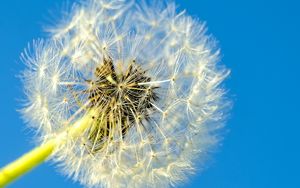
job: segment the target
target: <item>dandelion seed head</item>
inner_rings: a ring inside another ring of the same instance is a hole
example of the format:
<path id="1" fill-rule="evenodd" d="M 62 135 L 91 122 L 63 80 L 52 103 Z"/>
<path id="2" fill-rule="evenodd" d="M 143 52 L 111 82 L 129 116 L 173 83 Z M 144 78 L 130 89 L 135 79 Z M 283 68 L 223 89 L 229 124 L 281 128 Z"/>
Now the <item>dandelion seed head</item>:
<path id="1" fill-rule="evenodd" d="M 221 85 L 222 81 L 228 76 L 229 71 L 219 65 L 219 52 L 212 37 L 206 34 L 206 28 L 204 24 L 182 12 L 178 12 L 173 2 L 155 1 L 150 3 L 121 0 L 87 0 L 73 6 L 69 17 L 49 29 L 50 37 L 45 40 L 36 40 L 21 56 L 27 67 L 23 74 L 24 88 L 27 100 L 23 112 L 28 124 L 36 130 L 41 142 L 57 137 L 64 132 L 65 143 L 60 145 L 52 157 L 59 165 L 66 175 L 88 187 L 169 187 L 186 180 L 187 176 L 194 172 L 195 162 L 204 163 L 207 155 L 219 140 L 218 130 L 222 127 L 227 104 L 223 96 L 225 92 Z M 90 125 L 77 137 L 71 137 L 66 130 L 87 114 L 92 108 L 94 112 Z"/>

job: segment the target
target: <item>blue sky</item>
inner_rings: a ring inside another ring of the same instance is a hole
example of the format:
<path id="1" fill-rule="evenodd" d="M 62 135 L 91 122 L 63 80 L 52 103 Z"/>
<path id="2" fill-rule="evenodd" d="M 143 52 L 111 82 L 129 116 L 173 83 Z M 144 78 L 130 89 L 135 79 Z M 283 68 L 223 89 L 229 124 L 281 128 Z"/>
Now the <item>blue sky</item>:
<path id="1" fill-rule="evenodd" d="M 176 0 L 181 9 L 187 9 L 190 14 L 207 22 L 208 30 L 218 39 L 223 55 L 222 62 L 233 71 L 226 83 L 230 98 L 234 101 L 234 106 L 227 124 L 227 134 L 221 146 L 212 158 L 204 172 L 193 176 L 190 181 L 180 187 L 203 188 L 280 188 L 284 187 L 295 188 L 300 187 L 299 175 L 300 163 L 299 135 L 300 129 L 299 113 L 300 79 L 300 2 L 296 0 L 251 0 L 247 1 L 235 0 Z M 21 83 L 17 76 L 25 66 L 19 61 L 19 55 L 29 42 L 35 38 L 46 37 L 42 27 L 56 17 L 55 12 L 59 11 L 65 0 L 11 0 L 2 2 L 0 8 L 0 119 L 0 167 L 19 156 L 33 147 L 32 134 L 26 127 L 17 110 L 20 106 L 20 99 L 23 95 Z M 12 188 L 35 187 L 68 187 L 77 188 L 81 186 L 63 177 L 53 165 L 45 163 L 10 186 Z"/>

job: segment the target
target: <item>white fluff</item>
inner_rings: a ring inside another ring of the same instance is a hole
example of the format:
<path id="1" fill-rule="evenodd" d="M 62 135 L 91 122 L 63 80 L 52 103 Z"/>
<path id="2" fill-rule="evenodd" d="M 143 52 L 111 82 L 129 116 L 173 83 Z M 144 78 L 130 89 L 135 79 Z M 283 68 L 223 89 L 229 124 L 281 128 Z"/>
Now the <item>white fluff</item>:
<path id="1" fill-rule="evenodd" d="M 88 187 L 118 188 L 123 187 L 166 187 L 173 186 L 187 178 L 194 170 L 195 162 L 202 164 L 212 147 L 216 145 L 219 139 L 217 132 L 222 127 L 227 104 L 223 96 L 224 92 L 220 85 L 229 72 L 217 64 L 219 60 L 219 51 L 215 46 L 214 40 L 206 34 L 205 25 L 182 12 L 177 13 L 175 4 L 170 2 L 156 1 L 149 4 L 123 0 L 88 0 L 74 6 L 68 18 L 50 29 L 51 37 L 46 40 L 38 40 L 21 55 L 27 67 L 23 74 L 25 91 L 27 99 L 23 112 L 30 126 L 37 130 L 41 143 L 55 137 L 73 123 L 85 113 L 84 105 L 86 98 L 79 96 L 74 97 L 74 92 L 71 88 L 85 88 L 89 87 L 85 80 L 93 78 L 95 68 L 103 62 L 103 58 L 109 55 L 114 61 L 116 67 L 126 67 L 131 60 L 136 60 L 152 79 L 152 83 L 145 83 L 159 86 L 158 91 L 159 99 L 154 105 L 157 111 L 150 115 L 150 121 L 144 122 L 144 126 L 132 126 L 123 140 L 108 140 L 106 149 L 92 155 L 87 152 L 84 144 L 85 136 L 75 139 L 67 139 L 66 144 L 58 148 L 52 159 L 59 163 L 63 172 L 77 181 Z"/>

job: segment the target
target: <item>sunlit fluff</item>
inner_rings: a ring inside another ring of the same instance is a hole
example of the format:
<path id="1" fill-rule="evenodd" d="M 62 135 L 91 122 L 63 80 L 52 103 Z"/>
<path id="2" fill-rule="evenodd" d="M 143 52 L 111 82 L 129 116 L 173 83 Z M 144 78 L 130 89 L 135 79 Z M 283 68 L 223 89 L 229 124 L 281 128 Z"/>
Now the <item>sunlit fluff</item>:
<path id="1" fill-rule="evenodd" d="M 151 2 L 150 4 L 123 0 L 90 0 L 74 5 L 66 19 L 50 29 L 50 37 L 46 40 L 36 40 L 21 56 L 27 67 L 23 74 L 24 85 L 27 100 L 23 112 L 28 124 L 36 130 L 40 143 L 56 137 L 82 117 L 92 108 L 98 112 L 94 122 L 80 137 L 70 138 L 66 135 L 66 142 L 57 149 L 52 159 L 58 163 L 64 173 L 88 187 L 168 187 L 185 180 L 188 174 L 194 171 L 194 163 L 202 164 L 210 150 L 220 140 L 217 133 L 223 124 L 225 107 L 224 92 L 220 85 L 229 72 L 217 64 L 219 60 L 219 52 L 213 39 L 207 35 L 204 24 L 181 12 L 177 12 L 174 3 Z"/>

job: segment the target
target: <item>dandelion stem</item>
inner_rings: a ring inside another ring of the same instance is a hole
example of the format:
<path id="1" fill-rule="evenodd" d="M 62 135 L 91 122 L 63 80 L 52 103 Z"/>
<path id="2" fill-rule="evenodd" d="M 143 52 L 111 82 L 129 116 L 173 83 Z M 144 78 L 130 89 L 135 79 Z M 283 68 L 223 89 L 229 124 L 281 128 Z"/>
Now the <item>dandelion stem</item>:
<path id="1" fill-rule="evenodd" d="M 78 138 L 87 128 L 93 120 L 93 115 L 96 111 L 91 110 L 88 114 L 84 116 L 70 127 L 64 131 L 55 138 L 50 140 L 43 144 L 35 148 L 14 161 L 4 167 L 0 171 L 0 188 L 4 187 L 26 173 L 42 163 L 50 156 L 58 145 L 64 144 L 66 140 L 66 136 L 71 139 Z"/>
<path id="2" fill-rule="evenodd" d="M 48 158 L 48 157 L 53 151 L 57 143 L 53 140 L 51 140 L 46 143 L 42 145 L 37 147 L 31 151 L 25 154 L 18 159 L 9 164 L 0 170 L 0 187 L 4 187 L 6 185 L 10 183 L 19 177 L 32 169 L 40 164 Z"/>

